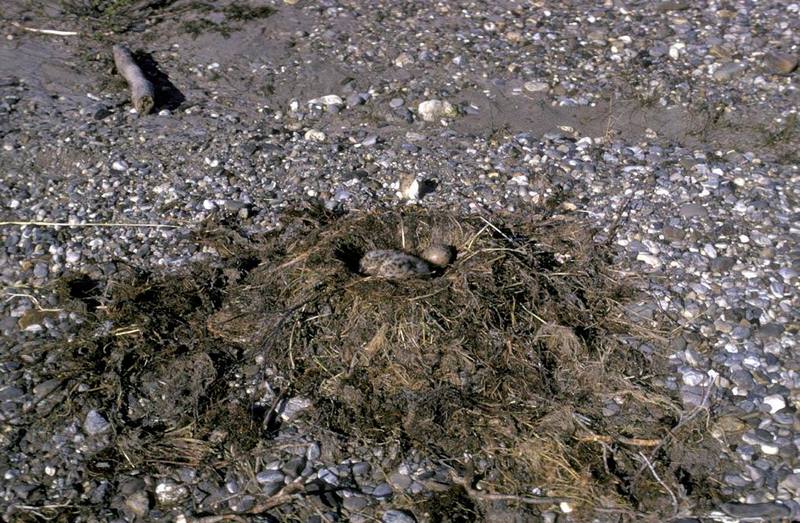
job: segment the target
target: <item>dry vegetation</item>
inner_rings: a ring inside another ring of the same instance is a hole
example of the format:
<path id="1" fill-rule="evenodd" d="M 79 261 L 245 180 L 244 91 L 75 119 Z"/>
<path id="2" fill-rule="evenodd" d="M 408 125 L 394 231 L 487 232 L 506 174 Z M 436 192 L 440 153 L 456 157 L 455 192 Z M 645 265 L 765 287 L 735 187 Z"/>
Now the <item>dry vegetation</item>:
<path id="1" fill-rule="evenodd" d="M 497 510 L 538 511 L 566 502 L 580 515 L 670 516 L 686 512 L 698 499 L 710 501 L 715 493 L 706 480 L 712 438 L 703 438 L 705 417 L 683 412 L 666 391 L 654 384 L 664 362 L 621 340 L 636 339 L 621 306 L 633 296 L 631 287 L 614 279 L 609 255 L 582 223 L 562 217 L 536 222 L 504 221 L 415 210 L 336 217 L 317 211 L 297 214 L 283 229 L 260 238 L 245 238 L 229 227 L 208 226 L 198 239 L 222 255 L 222 267 L 195 267 L 189 275 L 157 276 L 127 271 L 102 284 L 80 276 L 64 283 L 65 297 L 83 305 L 90 320 L 73 344 L 54 346 L 39 364 L 63 382 L 89 384 L 88 403 L 110 414 L 116 444 L 93 461 L 160 470 L 184 464 L 219 469 L 247 462 L 270 447 L 281 423 L 275 412 L 282 398 L 301 395 L 314 400 L 303 421 L 326 437 L 334 458 L 346 459 L 346 449 L 364 445 L 394 445 L 402 455 L 412 449 L 450 468 L 453 485 L 425 500 L 396 499 L 437 520 L 437 514 L 462 514 L 465 519 L 499 517 Z M 436 278 L 392 282 L 359 275 L 355 269 L 360 255 L 372 248 L 391 248 L 417 252 L 433 242 L 448 243 L 457 249 L 457 260 Z M 229 387 L 258 356 L 279 395 L 274 405 L 258 408 L 244 390 Z M 613 417 L 601 413 L 610 400 L 621 408 Z M 35 422 L 53 421 L 54 413 Z M 274 505 L 265 499 L 258 510 Z"/>

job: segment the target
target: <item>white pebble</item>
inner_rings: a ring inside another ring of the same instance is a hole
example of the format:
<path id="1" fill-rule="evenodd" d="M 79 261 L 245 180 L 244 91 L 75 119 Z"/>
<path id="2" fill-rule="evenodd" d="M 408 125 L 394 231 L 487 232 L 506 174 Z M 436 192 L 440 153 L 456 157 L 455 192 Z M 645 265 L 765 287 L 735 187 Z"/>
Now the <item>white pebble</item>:
<path id="1" fill-rule="evenodd" d="M 127 170 L 128 166 L 126 162 L 121 160 L 118 160 L 113 162 L 111 168 L 116 171 L 123 171 Z"/>
<path id="2" fill-rule="evenodd" d="M 645 263 L 649 265 L 654 268 L 659 268 L 662 264 L 661 260 L 657 257 L 653 255 L 643 252 L 638 254 L 636 259 Z"/>
<path id="3" fill-rule="evenodd" d="M 322 132 L 314 129 L 310 129 L 305 133 L 304 138 L 307 140 L 321 142 L 325 141 L 326 135 Z"/>
<path id="4" fill-rule="evenodd" d="M 780 449 L 776 446 L 770 444 L 762 443 L 761 442 L 760 446 L 763 453 L 767 455 L 777 455 Z"/>
<path id="5" fill-rule="evenodd" d="M 454 107 L 448 101 L 434 100 L 429 100 L 420 103 L 418 107 L 418 112 L 423 119 L 424 120 L 430 122 L 434 121 L 438 118 L 456 116 L 457 113 Z"/>
<path id="6" fill-rule="evenodd" d="M 343 105 L 344 103 L 341 97 L 337 95 L 332 94 L 330 95 L 326 95 L 319 98 L 313 99 L 308 102 L 309 104 L 324 105 Z"/>
<path id="7" fill-rule="evenodd" d="M 786 407 L 786 404 L 784 398 L 777 394 L 764 397 L 764 403 L 770 406 L 770 413 L 775 413 Z"/>
<path id="8" fill-rule="evenodd" d="M 549 89 L 549 85 L 545 82 L 534 81 L 530 81 L 524 84 L 525 91 L 534 92 L 540 92 L 545 91 Z"/>

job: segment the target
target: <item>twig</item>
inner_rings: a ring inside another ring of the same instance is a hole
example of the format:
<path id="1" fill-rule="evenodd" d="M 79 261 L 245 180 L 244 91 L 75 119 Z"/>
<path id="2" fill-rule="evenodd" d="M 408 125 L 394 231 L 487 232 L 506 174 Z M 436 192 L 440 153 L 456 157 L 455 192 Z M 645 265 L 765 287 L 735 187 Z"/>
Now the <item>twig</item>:
<path id="1" fill-rule="evenodd" d="M 36 33 L 52 35 L 61 36 L 75 36 L 79 34 L 78 32 L 74 31 L 68 31 L 45 29 L 41 29 L 23 26 L 16 22 L 10 22 L 13 26 L 23 30 Z"/>
<path id="2" fill-rule="evenodd" d="M 672 500 L 673 506 L 674 514 L 677 514 L 679 510 L 678 506 L 678 502 L 676 497 L 672 491 L 666 484 L 659 476 L 651 463 L 648 459 L 642 452 L 638 452 L 638 455 L 642 458 L 654 477 L 657 481 L 669 494 Z"/>
<path id="3" fill-rule="evenodd" d="M 82 223 L 60 222 L 32 221 L 1 221 L 0 226 L 7 226 L 11 225 L 20 226 L 62 227 L 135 227 L 158 228 L 177 228 L 181 226 L 179 225 L 144 223 L 132 223 L 110 222 L 86 222 Z"/>
<path id="4" fill-rule="evenodd" d="M 570 501 L 566 498 L 558 497 L 536 496 L 538 497 L 512 495 L 481 492 L 473 488 L 466 479 L 459 476 L 451 468 L 450 473 L 452 481 L 464 488 L 471 497 L 484 501 L 515 501 L 523 503 L 536 505 L 543 504 L 557 504 Z"/>
<path id="5" fill-rule="evenodd" d="M 149 113 L 153 109 L 155 102 L 154 88 L 151 82 L 147 80 L 139 66 L 136 63 L 129 49 L 123 45 L 113 45 L 113 52 L 114 60 L 118 71 L 125 79 L 128 83 L 131 91 L 132 102 L 139 115 L 144 115 Z"/>
<path id="6" fill-rule="evenodd" d="M 43 308 L 40 303 L 38 299 L 34 296 L 26 293 L 5 293 L 8 298 L 6 301 L 9 301 L 14 298 L 24 298 L 30 300 L 38 312 L 60 312 L 64 310 L 60 308 Z"/>
<path id="7" fill-rule="evenodd" d="M 626 445 L 648 447 L 654 447 L 660 445 L 663 441 L 660 439 L 653 439 L 631 438 L 622 437 L 614 438 L 610 436 L 594 434 L 592 434 L 585 436 L 581 436 L 577 439 L 581 441 L 590 442 L 596 442 L 608 444 L 618 442 Z"/>
<path id="8" fill-rule="evenodd" d="M 246 512 L 250 514 L 259 514 L 276 507 L 290 502 L 296 499 L 298 493 L 303 489 L 304 477 L 300 476 L 291 483 L 285 485 L 282 489 L 265 501 L 257 504 Z"/>

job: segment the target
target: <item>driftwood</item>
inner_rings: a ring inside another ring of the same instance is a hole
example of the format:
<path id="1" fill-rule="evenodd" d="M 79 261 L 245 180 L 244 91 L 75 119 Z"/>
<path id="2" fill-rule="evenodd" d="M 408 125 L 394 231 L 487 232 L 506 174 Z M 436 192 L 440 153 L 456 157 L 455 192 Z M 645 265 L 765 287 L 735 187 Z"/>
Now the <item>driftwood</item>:
<path id="1" fill-rule="evenodd" d="M 147 114 L 154 108 L 154 89 L 152 83 L 147 80 L 139 66 L 136 64 L 129 49 L 123 45 L 113 45 L 113 55 L 117 70 L 126 80 L 130 87 L 133 104 L 137 111 L 141 115 Z"/>

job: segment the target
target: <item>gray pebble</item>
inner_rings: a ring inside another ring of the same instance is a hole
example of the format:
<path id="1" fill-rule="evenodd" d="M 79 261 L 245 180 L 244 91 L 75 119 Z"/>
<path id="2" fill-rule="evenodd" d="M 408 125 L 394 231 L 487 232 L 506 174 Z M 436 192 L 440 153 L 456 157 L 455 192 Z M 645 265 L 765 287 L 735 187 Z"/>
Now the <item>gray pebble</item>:
<path id="1" fill-rule="evenodd" d="M 83 425 L 84 431 L 90 435 L 95 435 L 103 433 L 109 430 L 111 426 L 102 414 L 95 410 L 90 410 L 86 416 Z"/>
<path id="2" fill-rule="evenodd" d="M 381 519 L 382 523 L 416 523 L 416 518 L 411 514 L 405 511 L 397 510 L 387 510 L 383 515 Z"/>

